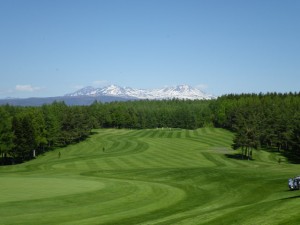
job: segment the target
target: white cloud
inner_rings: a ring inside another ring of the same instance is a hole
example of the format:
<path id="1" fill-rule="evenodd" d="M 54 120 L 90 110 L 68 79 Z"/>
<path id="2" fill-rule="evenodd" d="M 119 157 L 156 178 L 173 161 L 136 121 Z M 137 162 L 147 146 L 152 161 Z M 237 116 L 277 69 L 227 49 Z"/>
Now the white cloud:
<path id="1" fill-rule="evenodd" d="M 31 85 L 16 85 L 15 90 L 21 92 L 32 92 L 37 91 L 42 89 L 39 87 L 34 87 Z"/>

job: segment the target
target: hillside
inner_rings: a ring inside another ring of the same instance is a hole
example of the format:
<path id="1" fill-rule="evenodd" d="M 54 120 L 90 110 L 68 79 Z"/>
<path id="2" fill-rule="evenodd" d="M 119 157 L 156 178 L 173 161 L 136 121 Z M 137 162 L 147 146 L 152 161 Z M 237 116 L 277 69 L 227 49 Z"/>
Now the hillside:
<path id="1" fill-rule="evenodd" d="M 27 163 L 0 168 L 0 210 L 1 224 L 65 224 L 84 224 L 88 225 L 99 224 L 232 224 L 298 224 L 300 219 L 299 210 L 299 201 L 300 191 L 288 192 L 287 179 L 299 174 L 300 166 L 289 164 L 280 155 L 260 150 L 253 153 L 253 161 L 235 159 L 234 155 L 239 152 L 231 150 L 233 134 L 222 129 L 210 128 L 203 128 L 198 130 L 165 129 L 130 130 L 126 129 L 99 129 L 86 141 L 47 153 Z M 283 161 L 278 164 L 279 156 Z"/>
<path id="2" fill-rule="evenodd" d="M 55 102 L 63 102 L 67 105 L 71 106 L 76 105 L 90 105 L 94 102 L 96 101 L 105 103 L 106 102 L 112 102 L 116 101 L 120 102 L 124 101 L 128 101 L 128 99 L 126 98 L 110 96 L 79 96 L 59 96 L 57 97 L 48 97 L 40 98 L 34 97 L 36 98 L 16 98 L 0 99 L 0 105 L 4 105 L 8 104 L 14 106 L 41 106 L 45 104 L 52 104 Z"/>

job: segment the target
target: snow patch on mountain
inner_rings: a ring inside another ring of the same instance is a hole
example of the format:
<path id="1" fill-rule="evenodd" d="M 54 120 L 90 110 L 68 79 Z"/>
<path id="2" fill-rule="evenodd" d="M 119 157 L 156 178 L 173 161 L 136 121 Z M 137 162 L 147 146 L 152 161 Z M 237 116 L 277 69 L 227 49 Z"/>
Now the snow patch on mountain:
<path id="1" fill-rule="evenodd" d="M 198 99 L 212 99 L 216 98 L 212 95 L 208 94 L 197 88 L 192 87 L 188 85 L 180 85 L 173 87 L 169 87 L 154 89 L 136 89 L 129 87 L 122 87 L 115 85 L 110 85 L 105 87 L 100 88 L 96 88 L 89 86 L 81 89 L 73 93 L 68 94 L 64 96 L 74 96 L 72 97 L 79 96 L 110 96 L 126 98 L 131 99 L 171 99 L 175 98 L 182 99 L 189 99 L 193 100 Z"/>

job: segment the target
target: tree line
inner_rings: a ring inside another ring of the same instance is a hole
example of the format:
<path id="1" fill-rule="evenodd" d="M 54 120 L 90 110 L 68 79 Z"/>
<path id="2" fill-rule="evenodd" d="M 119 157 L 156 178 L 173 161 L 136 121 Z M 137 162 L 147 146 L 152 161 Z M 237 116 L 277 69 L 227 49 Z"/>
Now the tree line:
<path id="1" fill-rule="evenodd" d="M 294 157 L 300 157 L 300 93 L 288 93 L 284 94 L 272 93 L 266 94 L 252 94 L 230 95 L 224 95 L 210 105 L 213 112 L 213 122 L 216 127 L 222 127 L 235 132 L 235 137 L 233 141 L 233 149 L 242 149 L 242 156 L 251 159 L 253 149 L 264 148 L 276 150 L 280 152 L 283 152 Z"/>
<path id="2" fill-rule="evenodd" d="M 194 129 L 209 125 L 211 122 L 211 112 L 209 107 L 210 101 L 204 100 L 182 100 L 174 99 L 172 100 L 148 100 L 134 101 L 120 102 L 102 103 L 96 102 L 90 106 L 91 117 L 93 117 L 97 127 L 112 128 L 121 128 L 144 129 L 163 127 L 175 128 Z"/>
<path id="3" fill-rule="evenodd" d="M 40 107 L 32 107 L 0 106 L 0 151 L 2 164 L 23 162 L 52 149 L 79 142 L 88 138 L 93 128 L 119 128 L 142 129 L 166 127 L 173 128 L 195 129 L 207 126 L 221 127 L 232 131 L 236 134 L 233 143 L 233 149 L 242 149 L 242 155 L 246 158 L 251 158 L 252 150 L 260 147 L 271 148 L 300 156 L 300 93 L 291 93 L 285 94 L 269 93 L 267 94 L 256 94 L 224 95 L 215 100 L 147 100 L 105 103 L 95 102 L 89 106 L 68 106 L 63 102 L 55 102 L 50 105 L 44 105 Z"/>
<path id="4" fill-rule="evenodd" d="M 72 143 L 75 143 L 83 140 L 89 136 L 93 125 L 89 117 L 88 108 L 79 106 L 68 106 L 61 102 L 56 102 L 51 105 L 45 105 L 41 107 L 18 107 L 6 105 L 0 107 L 0 116 L 1 120 L 0 125 L 0 144 L 1 164 L 11 164 L 23 162 L 31 159 L 38 155 L 57 147 L 62 147 Z"/>

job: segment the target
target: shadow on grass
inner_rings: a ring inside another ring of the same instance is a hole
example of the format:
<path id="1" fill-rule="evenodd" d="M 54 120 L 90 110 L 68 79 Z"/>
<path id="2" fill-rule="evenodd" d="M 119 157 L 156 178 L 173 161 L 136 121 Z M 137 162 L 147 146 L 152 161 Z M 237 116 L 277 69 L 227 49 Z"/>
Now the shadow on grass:
<path id="1" fill-rule="evenodd" d="M 277 148 L 264 148 L 266 147 L 259 149 L 261 150 L 272 153 L 272 154 L 276 154 L 278 158 L 278 162 L 279 164 L 282 162 L 286 161 L 293 164 L 300 164 L 300 156 L 299 152 L 285 151 L 282 150 L 280 151 L 279 152 Z M 226 157 L 231 159 L 242 160 L 248 160 L 248 157 L 241 155 L 243 154 L 237 153 L 235 154 L 225 154 Z M 254 159 L 249 159 L 249 161 L 252 161 L 256 159 Z"/>
<path id="2" fill-rule="evenodd" d="M 295 199 L 300 198 L 300 194 L 299 196 L 293 196 L 280 199 L 279 200 L 281 201 Z"/>
<path id="3" fill-rule="evenodd" d="M 226 157 L 231 159 L 242 160 L 247 160 L 252 161 L 254 160 L 250 158 L 249 160 L 248 157 L 241 155 L 243 154 L 236 153 L 238 154 L 225 154 Z"/>
<path id="4" fill-rule="evenodd" d="M 292 150 L 288 151 L 280 150 L 279 152 L 278 148 L 273 147 L 273 148 L 268 147 L 264 147 L 263 150 L 269 152 L 276 154 L 279 156 L 281 156 L 285 157 L 288 162 L 294 164 L 300 164 L 300 157 L 299 152 L 295 153 L 296 152 L 292 152 Z"/>
<path id="5" fill-rule="evenodd" d="M 286 157 L 289 162 L 295 164 L 300 164 L 300 156 L 292 152 L 285 152 L 281 153 L 281 154 Z"/>

